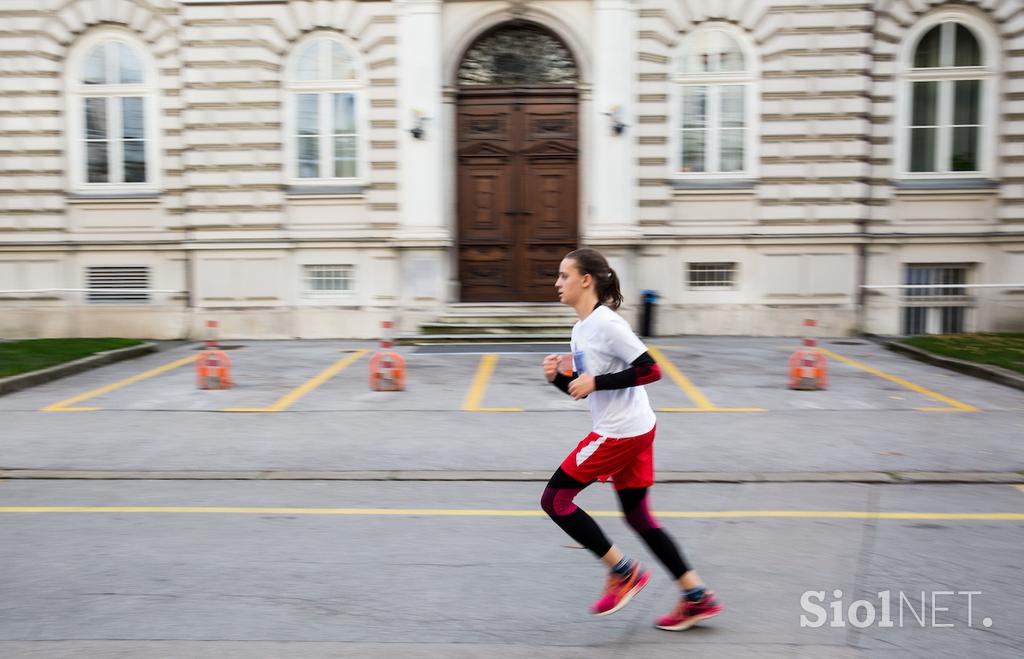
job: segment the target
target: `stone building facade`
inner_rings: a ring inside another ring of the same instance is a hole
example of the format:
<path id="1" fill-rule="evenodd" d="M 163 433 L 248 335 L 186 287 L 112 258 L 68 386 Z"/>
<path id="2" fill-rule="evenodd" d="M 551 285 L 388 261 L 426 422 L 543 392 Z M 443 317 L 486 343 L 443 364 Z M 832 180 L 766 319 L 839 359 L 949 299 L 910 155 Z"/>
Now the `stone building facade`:
<path id="1" fill-rule="evenodd" d="M 829 335 L 861 330 L 886 334 L 1023 328 L 1024 320 L 1024 1 L 783 0 L 4 0 L 0 11 L 0 336 L 197 336 L 206 319 L 219 319 L 224 337 L 374 337 L 383 319 L 396 319 L 407 331 L 453 302 L 554 302 L 553 281 L 560 256 L 579 243 L 602 249 L 620 274 L 632 314 L 642 289 L 659 292 L 658 333 L 800 334 L 804 317 L 815 317 Z M 937 288 L 883 288 L 907 284 Z"/>

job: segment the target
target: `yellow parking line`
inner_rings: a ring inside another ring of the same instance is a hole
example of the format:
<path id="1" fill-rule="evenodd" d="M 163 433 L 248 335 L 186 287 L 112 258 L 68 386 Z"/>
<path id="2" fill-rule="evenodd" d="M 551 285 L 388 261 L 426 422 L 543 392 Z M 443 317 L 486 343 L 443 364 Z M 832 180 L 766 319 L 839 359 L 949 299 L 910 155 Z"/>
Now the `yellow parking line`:
<path id="1" fill-rule="evenodd" d="M 101 395 L 139 381 L 164 373 L 196 360 L 200 355 L 197 353 L 117 382 L 87 392 L 71 398 L 55 403 L 41 409 L 41 411 L 94 411 L 102 408 L 94 407 L 68 407 L 72 404 Z"/>
<path id="2" fill-rule="evenodd" d="M 903 386 L 916 392 L 946 403 L 951 408 L 915 408 L 921 411 L 960 411 L 975 412 L 980 411 L 978 408 L 943 395 L 895 376 L 886 373 L 837 354 L 827 349 L 818 347 L 822 352 L 833 358 Z"/>
<path id="3" fill-rule="evenodd" d="M 676 413 L 709 412 L 765 412 L 769 410 L 762 408 L 725 408 L 711 407 L 709 408 L 657 408 L 657 412 Z"/>
<path id="4" fill-rule="evenodd" d="M 482 398 L 489 380 L 498 360 L 498 354 L 486 354 L 482 357 L 469 391 L 464 401 L 462 411 L 485 412 L 523 412 L 522 408 L 482 408 L 478 406 Z"/>
<path id="5" fill-rule="evenodd" d="M 1015 488 L 1022 492 L 1024 492 L 1024 485 L 1017 484 L 1019 485 L 1014 485 Z"/>
<path id="6" fill-rule="evenodd" d="M 690 380 L 686 378 L 664 354 L 660 349 L 648 345 L 648 351 L 655 359 L 661 367 L 699 408 L 703 410 L 710 410 L 716 407 L 694 386 Z"/>
<path id="7" fill-rule="evenodd" d="M 313 378 L 284 396 L 268 408 L 226 408 L 224 412 L 278 412 L 286 410 L 298 400 L 356 361 L 369 351 L 366 349 L 360 349 L 336 362 Z"/>
<path id="8" fill-rule="evenodd" d="M 0 513 L 133 513 L 226 514 L 366 516 L 469 517 L 545 517 L 546 513 L 538 509 L 520 510 L 485 509 L 377 508 L 298 508 L 276 507 L 207 507 L 185 506 L 2 506 Z M 659 511 L 659 517 L 684 518 L 796 518 L 916 520 L 1009 521 L 1024 521 L 1024 513 L 902 512 L 789 510 L 726 510 L 722 511 Z M 590 515 L 598 517 L 622 517 L 620 511 L 591 511 Z"/>
<path id="9" fill-rule="evenodd" d="M 658 412 L 676 413 L 681 412 L 766 412 L 766 408 L 723 408 L 713 405 L 687 377 L 681 373 L 659 348 L 648 346 L 648 350 L 662 368 L 698 407 L 694 408 L 658 408 Z"/>

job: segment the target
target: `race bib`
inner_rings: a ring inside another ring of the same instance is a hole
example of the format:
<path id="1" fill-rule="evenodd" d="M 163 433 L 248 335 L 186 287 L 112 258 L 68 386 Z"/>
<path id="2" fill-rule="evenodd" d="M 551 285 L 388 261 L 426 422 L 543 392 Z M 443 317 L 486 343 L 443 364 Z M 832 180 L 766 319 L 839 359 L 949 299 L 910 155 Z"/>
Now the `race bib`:
<path id="1" fill-rule="evenodd" d="M 582 374 L 587 372 L 585 357 L 585 351 L 576 351 L 572 353 L 573 357 L 573 361 L 576 372 Z"/>

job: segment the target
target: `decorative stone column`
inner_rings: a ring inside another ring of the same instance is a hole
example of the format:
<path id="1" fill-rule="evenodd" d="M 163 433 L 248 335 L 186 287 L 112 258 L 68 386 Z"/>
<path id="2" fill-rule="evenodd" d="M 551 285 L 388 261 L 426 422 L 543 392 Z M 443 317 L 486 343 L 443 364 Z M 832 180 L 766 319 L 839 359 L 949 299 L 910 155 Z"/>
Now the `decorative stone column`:
<path id="1" fill-rule="evenodd" d="M 444 193 L 444 150 L 450 141 L 443 122 L 441 0 L 395 0 L 399 11 L 399 102 L 398 119 L 400 154 L 399 169 L 401 239 L 399 245 L 400 290 L 397 296 L 400 309 L 399 328 L 410 331 L 447 301 L 448 249 L 453 241 L 445 218 Z"/>
<path id="2" fill-rule="evenodd" d="M 631 0 L 593 0 L 593 93 L 590 142 L 592 151 L 590 158 L 589 212 L 585 224 L 585 235 L 588 240 L 624 239 L 635 235 L 634 188 L 636 184 L 633 126 L 634 76 L 633 35 L 635 31 L 634 4 Z"/>
<path id="3" fill-rule="evenodd" d="M 437 238 L 442 236 L 446 225 L 443 214 L 443 149 L 448 140 L 442 119 L 442 65 L 441 0 L 396 0 L 399 7 L 399 115 L 401 223 L 405 237 Z"/>

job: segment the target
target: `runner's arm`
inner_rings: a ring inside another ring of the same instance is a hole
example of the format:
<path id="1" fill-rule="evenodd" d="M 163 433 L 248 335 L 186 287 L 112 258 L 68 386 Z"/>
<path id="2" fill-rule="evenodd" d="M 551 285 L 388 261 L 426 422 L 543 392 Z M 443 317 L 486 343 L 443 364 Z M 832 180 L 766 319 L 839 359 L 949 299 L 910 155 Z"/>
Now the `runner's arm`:
<path id="1" fill-rule="evenodd" d="M 616 373 L 599 375 L 595 377 L 595 390 L 603 390 L 620 389 L 644 385 L 655 382 L 661 378 L 661 372 L 658 365 L 646 350 L 645 352 L 634 360 L 629 368 Z"/>
<path id="2" fill-rule="evenodd" d="M 569 394 L 568 387 L 571 382 L 578 377 L 578 373 L 574 371 L 571 377 L 560 371 L 559 371 L 552 382 L 552 384 L 558 388 L 564 393 Z"/>

